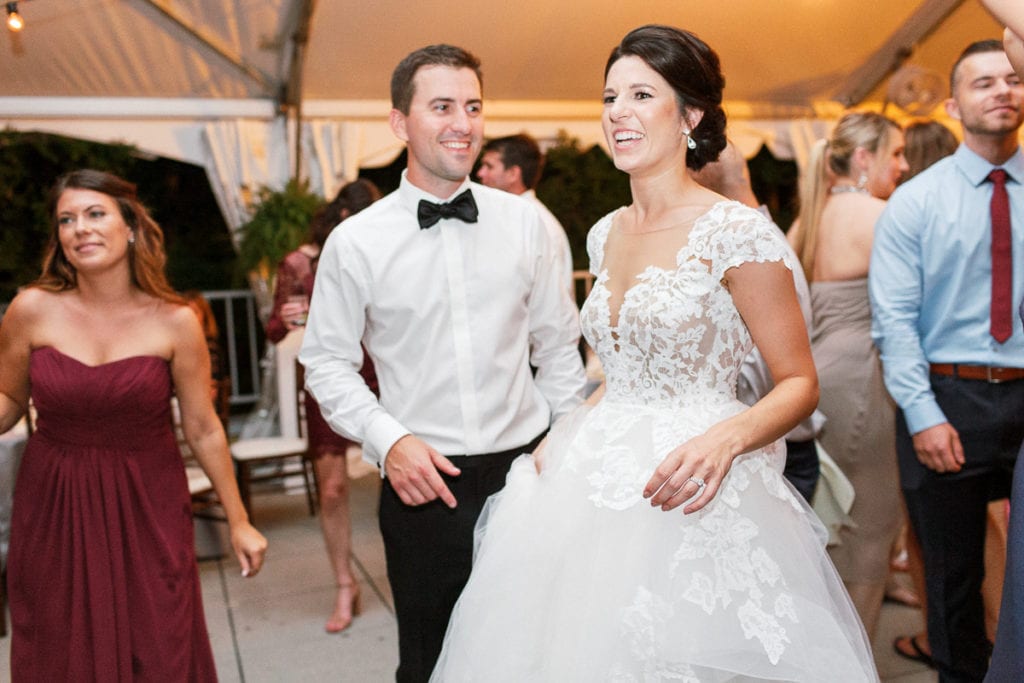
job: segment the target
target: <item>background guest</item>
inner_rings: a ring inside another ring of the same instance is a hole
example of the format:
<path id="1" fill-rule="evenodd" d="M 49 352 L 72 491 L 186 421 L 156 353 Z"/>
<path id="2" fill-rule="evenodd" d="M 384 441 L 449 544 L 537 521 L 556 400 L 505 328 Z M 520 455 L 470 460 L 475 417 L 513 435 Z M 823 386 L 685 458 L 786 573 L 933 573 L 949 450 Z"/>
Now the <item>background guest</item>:
<path id="1" fill-rule="evenodd" d="M 986 679 L 986 683 L 1000 683 L 1024 679 L 1024 468 L 1017 467 L 1014 476 L 1010 509 L 1012 516 L 1008 532 L 1008 549 L 998 629 L 989 670 Z M 1003 41 L 1005 51 L 1019 78 L 1024 78 L 1024 10 L 1019 0 L 982 0 L 982 4 L 986 6 L 1006 28 Z M 1021 301 L 1019 313 L 1024 319 L 1024 300 Z"/>
<path id="2" fill-rule="evenodd" d="M 560 275 L 567 283 L 571 297 L 575 300 L 572 256 L 567 236 L 563 227 L 556 217 L 538 198 L 535 191 L 543 170 L 544 157 L 536 141 L 525 133 L 490 140 L 484 145 L 477 174 L 481 184 L 521 196 L 535 206 L 539 212 L 554 253 L 558 255 L 558 264 Z"/>
<path id="3" fill-rule="evenodd" d="M 926 583 L 928 640 L 941 681 L 979 680 L 986 674 L 991 646 L 986 636 L 981 593 L 986 515 L 990 499 L 1006 494 L 1024 431 L 1024 337 L 1016 311 L 1024 286 L 1024 270 L 1012 267 L 1022 241 L 1024 159 L 1017 134 L 1024 119 L 1024 89 L 999 41 L 973 42 L 958 58 L 951 71 L 951 96 L 945 103 L 947 113 L 962 123 L 963 141 L 954 154 L 933 164 L 895 192 L 878 223 L 869 276 L 873 318 L 873 335 L 881 351 L 886 384 L 901 409 L 896 423 L 900 478 L 909 516 L 923 550 Z"/>
<path id="4" fill-rule="evenodd" d="M 819 408 L 827 419 L 819 439 L 853 486 L 856 496 L 849 514 L 853 523 L 840 528 L 837 542 L 829 551 L 870 637 L 875 633 L 889 571 L 889 552 L 899 530 L 901 517 L 896 465 L 894 409 L 883 384 L 880 363 L 870 335 L 871 317 L 867 289 L 867 276 L 875 221 L 906 168 L 903 133 L 894 121 L 871 111 L 844 114 L 827 140 L 820 140 L 813 148 L 801 188 L 801 209 L 798 223 L 789 234 L 810 284 L 813 316 L 812 348 L 821 386 Z"/>
<path id="5" fill-rule="evenodd" d="M 940 159 L 953 153 L 959 143 L 953 133 L 942 123 L 932 120 L 917 120 L 904 127 L 905 155 L 909 168 L 900 180 L 901 184 L 908 181 Z M 913 594 L 917 604 L 904 600 L 898 601 L 927 610 L 923 597 L 926 593 L 923 562 L 919 543 L 913 530 L 905 519 L 901 536 L 894 545 L 895 555 L 901 554 L 897 547 L 906 551 L 906 569 L 914 583 Z M 893 642 L 894 652 L 903 657 L 933 667 L 927 636 L 927 629 L 916 634 L 897 636 Z M 895 577 L 891 574 L 886 590 L 887 597 L 901 595 L 893 592 Z"/>
<path id="6" fill-rule="evenodd" d="M 982 587 L 987 636 L 995 640 L 1000 612 L 1000 598 L 1003 591 L 1006 558 L 1007 528 L 1006 500 L 994 500 L 988 507 L 985 541 L 985 575 Z M 900 181 L 902 185 L 939 160 L 955 152 L 959 142 L 951 131 L 942 123 L 932 120 L 916 120 L 904 127 L 906 147 L 905 152 L 909 169 Z M 921 608 L 925 617 L 927 606 L 924 597 L 926 593 L 923 562 L 919 542 L 911 527 L 905 523 L 903 545 L 907 552 L 907 570 L 914 582 L 914 594 Z M 914 635 L 901 635 L 894 640 L 893 646 L 898 655 L 934 667 L 926 629 Z M 892 575 L 886 593 L 887 599 L 892 595 L 893 579 Z"/>
<path id="7" fill-rule="evenodd" d="M 313 460 L 318 488 L 321 526 L 338 589 L 332 614 L 324 626 L 330 634 L 347 629 L 359 608 L 359 586 L 351 567 L 351 527 L 349 509 L 349 476 L 345 452 L 353 442 L 334 432 L 323 418 L 319 406 L 308 390 L 305 394 L 305 410 L 309 457 Z M 267 337 L 273 343 L 279 343 L 290 331 L 304 328 L 321 250 L 329 234 L 340 222 L 362 210 L 381 197 L 380 192 L 372 182 L 360 178 L 343 186 L 334 199 L 315 214 L 310 226 L 307 242 L 286 256 L 278 266 L 272 312 L 267 324 Z M 372 361 L 365 355 L 360 373 L 370 388 L 375 392 L 377 385 Z"/>

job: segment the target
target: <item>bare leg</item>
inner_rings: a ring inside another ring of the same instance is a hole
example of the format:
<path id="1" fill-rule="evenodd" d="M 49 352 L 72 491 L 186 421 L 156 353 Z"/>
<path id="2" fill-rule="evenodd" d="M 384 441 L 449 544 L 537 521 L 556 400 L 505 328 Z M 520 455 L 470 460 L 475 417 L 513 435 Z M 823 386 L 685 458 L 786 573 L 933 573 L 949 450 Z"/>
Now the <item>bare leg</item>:
<path id="1" fill-rule="evenodd" d="M 921 607 L 921 600 L 915 587 L 905 585 L 900 574 L 910 572 L 910 560 L 907 548 L 907 540 L 910 525 L 901 506 L 901 512 L 904 521 L 890 552 L 890 559 L 889 574 L 886 585 L 885 594 L 885 601 L 893 601 L 911 607 Z"/>
<path id="2" fill-rule="evenodd" d="M 320 508 L 320 521 L 328 553 L 334 572 L 338 590 L 332 615 L 325 624 L 325 629 L 332 633 L 343 631 L 349 626 L 356 611 L 359 592 L 358 585 L 351 568 L 350 556 L 351 550 L 351 529 L 349 511 L 349 482 L 345 455 L 331 453 L 323 456 L 314 461 L 319 482 Z"/>
<path id="3" fill-rule="evenodd" d="M 996 628 L 998 622 L 1005 571 L 1007 547 L 1007 501 L 1003 499 L 989 502 L 985 549 L 985 576 L 982 585 L 982 593 L 985 610 L 987 635 L 990 641 L 994 641 Z"/>
<path id="4" fill-rule="evenodd" d="M 920 598 L 923 624 L 927 624 L 926 588 L 921 547 L 912 525 L 907 524 L 905 542 L 908 555 L 908 572 L 912 579 L 915 591 Z M 915 635 L 902 635 L 897 638 L 894 647 L 905 655 L 911 657 L 915 656 L 915 648 L 928 657 L 931 653 L 926 626 Z"/>
<path id="5" fill-rule="evenodd" d="M 886 581 L 884 580 L 873 582 L 850 582 L 844 581 L 845 586 L 862 622 L 869 639 L 873 639 L 875 634 L 877 624 L 885 592 Z"/>

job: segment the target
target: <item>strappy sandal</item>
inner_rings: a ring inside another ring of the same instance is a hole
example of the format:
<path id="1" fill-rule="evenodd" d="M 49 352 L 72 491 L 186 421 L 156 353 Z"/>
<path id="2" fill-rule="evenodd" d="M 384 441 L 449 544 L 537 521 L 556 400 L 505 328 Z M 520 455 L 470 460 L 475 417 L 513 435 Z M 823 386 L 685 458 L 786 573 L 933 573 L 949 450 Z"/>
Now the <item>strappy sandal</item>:
<path id="1" fill-rule="evenodd" d="M 909 636 L 898 636 L 893 642 L 893 648 L 896 654 L 906 659 L 920 663 L 925 665 L 933 669 L 937 668 L 931 656 L 923 650 L 918 641 L 918 634 Z M 904 643 L 908 644 L 910 649 L 908 650 L 900 646 Z"/>

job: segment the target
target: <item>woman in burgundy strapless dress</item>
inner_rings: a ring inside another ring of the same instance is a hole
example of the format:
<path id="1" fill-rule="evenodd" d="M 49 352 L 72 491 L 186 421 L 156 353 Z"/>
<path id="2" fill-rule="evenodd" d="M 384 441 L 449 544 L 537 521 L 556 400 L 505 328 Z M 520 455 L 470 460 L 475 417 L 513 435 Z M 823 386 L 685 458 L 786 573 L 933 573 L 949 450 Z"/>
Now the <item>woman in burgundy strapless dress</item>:
<path id="1" fill-rule="evenodd" d="M 54 228 L 41 278 L 14 298 L 0 326 L 0 433 L 23 416 L 30 395 L 37 412 L 36 430 L 29 439 L 15 488 L 8 569 L 8 590 L 12 624 L 11 675 L 16 681 L 214 681 L 216 674 L 205 625 L 194 552 L 190 499 L 180 453 L 171 427 L 171 396 L 179 400 L 186 439 L 214 486 L 227 514 L 232 543 L 245 575 L 254 575 L 262 565 L 267 542 L 249 523 L 235 484 L 226 438 L 209 396 L 209 358 L 197 318 L 165 281 L 162 232 L 136 198 L 134 185 L 107 173 L 85 170 L 63 175 L 54 190 Z"/>

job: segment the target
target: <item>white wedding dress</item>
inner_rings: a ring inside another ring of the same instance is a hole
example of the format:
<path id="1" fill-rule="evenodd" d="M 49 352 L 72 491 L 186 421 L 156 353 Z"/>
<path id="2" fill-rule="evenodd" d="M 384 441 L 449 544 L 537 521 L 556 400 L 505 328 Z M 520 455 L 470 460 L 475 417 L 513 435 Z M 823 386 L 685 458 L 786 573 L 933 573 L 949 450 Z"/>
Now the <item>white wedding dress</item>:
<path id="1" fill-rule="evenodd" d="M 516 460 L 503 491 L 490 499 L 479 524 L 473 574 L 455 609 L 432 682 L 739 681 L 877 681 L 870 647 L 856 614 L 824 549 L 825 533 L 811 511 L 783 478 L 784 448 L 780 442 L 736 458 L 714 501 L 693 515 L 653 508 L 641 493 L 652 472 L 670 450 L 746 407 L 735 398 L 738 370 L 752 339 L 721 281 L 727 269 L 748 261 L 787 261 L 785 246 L 759 213 L 735 202 L 720 202 L 695 222 L 672 270 L 649 266 L 626 294 L 613 329 L 602 253 L 615 213 L 596 223 L 587 240 L 596 282 L 581 312 L 583 332 L 603 363 L 607 381 L 605 397 L 592 409 L 582 408 L 553 427 L 545 452 L 543 474 L 537 476 L 531 457 Z"/>

